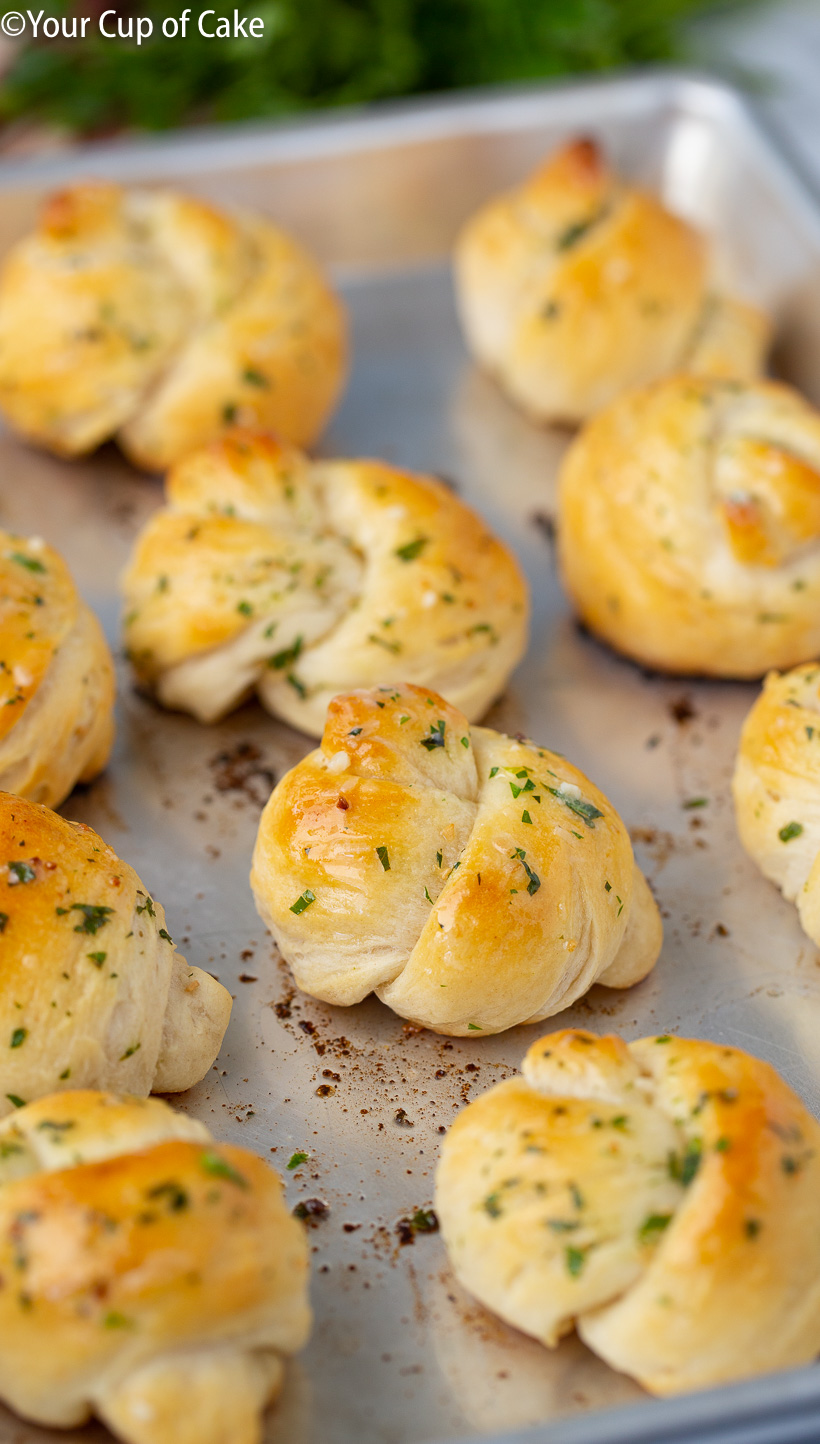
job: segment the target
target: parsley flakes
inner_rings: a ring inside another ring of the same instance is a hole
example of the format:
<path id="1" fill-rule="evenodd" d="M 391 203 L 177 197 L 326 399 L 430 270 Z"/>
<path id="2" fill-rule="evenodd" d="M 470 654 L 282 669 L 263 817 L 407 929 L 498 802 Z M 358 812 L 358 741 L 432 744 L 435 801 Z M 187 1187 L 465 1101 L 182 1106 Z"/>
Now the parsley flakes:
<path id="1" fill-rule="evenodd" d="M 427 751 L 432 751 L 437 748 L 443 748 L 445 744 L 446 721 L 438 718 L 437 722 L 431 723 L 430 731 L 428 735 L 420 739 L 420 743 Z"/>

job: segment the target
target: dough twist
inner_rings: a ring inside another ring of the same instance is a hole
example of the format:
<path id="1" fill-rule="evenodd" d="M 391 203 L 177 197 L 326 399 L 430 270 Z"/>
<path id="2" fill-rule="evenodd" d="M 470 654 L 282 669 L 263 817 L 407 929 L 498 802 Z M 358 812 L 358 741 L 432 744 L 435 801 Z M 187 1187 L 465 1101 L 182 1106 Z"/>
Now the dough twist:
<path id="1" fill-rule="evenodd" d="M 582 773 L 554 752 L 469 724 L 463 713 L 434 693 L 407 684 L 338 696 L 330 706 L 321 745 L 286 775 L 274 790 L 260 821 L 251 877 L 257 907 L 304 991 L 335 1004 L 352 1005 L 373 991 L 397 1013 L 441 1033 L 476 1036 L 539 1020 L 567 1007 L 598 981 L 612 987 L 630 987 L 649 973 L 661 949 L 661 920 L 645 880 L 635 864 L 626 828 L 609 802 Z"/>
<path id="2" fill-rule="evenodd" d="M 488 202 L 465 226 L 455 246 L 455 275 L 461 320 L 472 352 L 524 409 L 538 419 L 576 422 L 592 415 L 621 392 L 677 370 L 751 378 L 759 373 L 769 333 L 769 322 L 753 307 L 717 294 L 711 286 L 709 252 L 704 237 L 650 195 L 622 181 L 610 170 L 595 142 L 577 139 L 560 149 L 518 188 Z"/>
<path id="3" fill-rule="evenodd" d="M 626 1045 L 620 1038 L 566 1029 L 540 1039 L 525 1055 L 522 1078 L 507 1080 L 469 1104 L 453 1124 L 442 1147 L 434 1202 L 453 1267 L 464 1286 L 508 1322 L 552 1346 L 575 1325 L 583 1341 L 612 1366 L 660 1395 L 704 1387 L 809 1362 L 820 1350 L 820 1273 L 812 1252 L 820 1171 L 820 1127 L 772 1067 L 736 1049 L 662 1035 Z"/>
<path id="4" fill-rule="evenodd" d="M 46 808 L 0 792 L 0 1117 L 16 1106 L 65 1087 L 115 1087 L 139 1094 L 184 1091 L 202 1078 L 215 1059 L 231 1014 L 230 994 L 208 974 L 184 962 L 166 929 L 163 907 L 149 895 L 135 872 L 88 826 L 67 821 Z"/>
<path id="5" fill-rule="evenodd" d="M 732 784 L 737 822 L 742 844 L 767 878 L 775 882 L 789 901 L 795 902 L 804 931 L 820 946 L 820 666 L 811 663 L 784 674 L 770 673 L 743 726 Z"/>
<path id="6" fill-rule="evenodd" d="M 89 782 L 106 766 L 113 741 L 114 667 L 98 620 L 78 595 L 66 564 L 58 554 L 37 538 L 25 539 L 0 530 L 0 788 L 55 807 L 63 801 L 78 781 Z"/>
<path id="7" fill-rule="evenodd" d="M 141 535 L 124 578 L 126 645 L 135 670 L 164 705 L 190 711 L 203 723 L 217 720 L 255 690 L 268 710 L 305 732 L 320 736 L 329 700 L 343 689 L 380 683 L 398 665 L 412 681 L 443 687 L 472 718 L 481 714 L 502 689 L 526 645 L 528 606 L 526 583 L 512 554 L 487 529 L 480 518 L 435 479 L 411 475 L 376 461 L 314 462 L 263 434 L 239 431 L 180 463 L 167 478 L 167 505 L 152 518 Z"/>
<path id="8" fill-rule="evenodd" d="M 810 659 L 820 653 L 820 414 L 793 389 L 770 382 L 738 383 L 678 376 L 621 398 L 586 427 L 566 455 L 559 486 L 559 560 L 563 579 L 584 623 L 618 650 L 647 665 L 669 671 L 742 678 Z"/>
<path id="9" fill-rule="evenodd" d="M 225 214 L 197 200 L 173 193 L 89 183 L 55 195 L 47 202 L 37 230 L 11 250 L 0 275 L 0 408 L 14 429 L 60 455 L 84 454 L 112 436 L 136 465 L 160 471 L 195 446 L 208 442 L 236 421 L 273 427 L 296 444 L 310 444 L 320 432 L 339 395 L 346 368 L 346 328 L 343 310 L 315 264 L 296 242 L 260 216 Z"/>
<path id="10" fill-rule="evenodd" d="M 0 1122 L 0 1306 L 0 1396 L 26 1418 L 53 1427 L 77 1426 L 96 1413 L 126 1444 L 260 1444 L 262 1409 L 280 1390 L 284 1358 L 304 1345 L 311 1325 L 307 1296 L 308 1252 L 303 1228 L 287 1212 L 278 1177 L 261 1159 L 241 1148 L 213 1144 L 208 1128 L 156 1101 L 80 1090 L 47 1097 Z"/>

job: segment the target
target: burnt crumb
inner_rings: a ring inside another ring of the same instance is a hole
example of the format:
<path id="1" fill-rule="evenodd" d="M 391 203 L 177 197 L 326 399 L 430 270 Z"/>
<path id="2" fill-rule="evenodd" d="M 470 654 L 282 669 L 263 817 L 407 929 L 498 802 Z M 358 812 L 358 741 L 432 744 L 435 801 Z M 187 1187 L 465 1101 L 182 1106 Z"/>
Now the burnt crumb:
<path id="1" fill-rule="evenodd" d="M 407 1127 L 413 1127 L 414 1123 L 407 1115 L 406 1110 L 401 1106 L 397 1111 L 394 1118 L 395 1123 Z"/>
<path id="2" fill-rule="evenodd" d="M 327 1068 L 322 1070 L 322 1076 L 337 1082 L 340 1081 L 340 1075 Z"/>
<path id="3" fill-rule="evenodd" d="M 402 1025 L 402 1033 L 407 1037 L 420 1036 L 428 1030 L 417 1024 L 407 1022 Z"/>
<path id="4" fill-rule="evenodd" d="M 210 759 L 209 765 L 212 771 L 213 784 L 217 792 L 234 792 L 243 794 L 257 807 L 262 808 L 266 803 L 275 783 L 275 774 L 271 768 L 265 765 L 263 755 L 259 747 L 250 742 L 240 742 L 230 751 L 221 752 Z"/>
<path id="5" fill-rule="evenodd" d="M 258 981 L 258 976 L 243 972 L 239 974 L 239 981 L 243 983 L 253 983 Z"/>
<path id="6" fill-rule="evenodd" d="M 346 798 L 342 795 L 340 795 L 336 804 L 337 809 L 344 811 L 348 809 L 350 804 Z"/>
<path id="7" fill-rule="evenodd" d="M 415 1235 L 409 1220 L 403 1219 L 398 1222 L 396 1229 L 396 1233 L 400 1246 L 411 1245 L 415 1243 Z"/>
<path id="8" fill-rule="evenodd" d="M 550 550 L 554 549 L 556 534 L 556 527 L 554 518 L 548 514 L 540 511 L 536 511 L 530 514 L 530 521 L 541 534 L 549 546 Z"/>
<path id="9" fill-rule="evenodd" d="M 435 1070 L 434 1074 L 435 1078 L 439 1079 L 443 1078 L 447 1076 L 447 1070 L 442 1068 Z"/>
<path id="10" fill-rule="evenodd" d="M 644 745 L 647 750 L 652 750 L 659 746 L 662 740 L 660 734 L 653 734 L 647 738 Z"/>
<path id="11" fill-rule="evenodd" d="M 352 1222 L 345 1222 L 342 1227 L 344 1232 L 349 1233 L 353 1233 L 361 1228 L 361 1224 Z"/>
<path id="12" fill-rule="evenodd" d="M 476 1063 L 470 1062 L 465 1067 L 465 1072 L 478 1072 L 480 1067 Z"/>
<path id="13" fill-rule="evenodd" d="M 528 744 L 530 740 L 524 733 L 519 731 L 513 734 L 515 740 L 522 744 Z"/>
<path id="14" fill-rule="evenodd" d="M 697 712 L 691 699 L 684 694 L 677 698 L 670 701 L 667 709 L 671 717 L 680 727 L 697 717 Z"/>
<path id="15" fill-rule="evenodd" d="M 294 1216 L 312 1225 L 323 1221 L 331 1214 L 327 1203 L 317 1198 L 308 1198 L 297 1203 L 292 1211 Z"/>
<path id="16" fill-rule="evenodd" d="M 282 1020 L 289 1019 L 292 1015 L 291 999 L 285 999 L 274 1004 L 274 1011 L 277 1017 Z"/>
<path id="17" fill-rule="evenodd" d="M 724 938 L 730 936 L 729 929 L 720 922 L 715 925 L 714 932 L 718 937 Z"/>
<path id="18" fill-rule="evenodd" d="M 331 1096 L 335 1094 L 335 1087 L 330 1084 L 321 1084 L 315 1089 L 316 1096 L 323 1098 Z"/>
<path id="19" fill-rule="evenodd" d="M 254 950 L 251 948 L 241 950 L 240 957 L 242 961 L 247 961 L 254 957 Z"/>
<path id="20" fill-rule="evenodd" d="M 309 1020 L 300 1020 L 298 1024 L 299 1028 L 304 1032 L 313 1035 L 316 1031 L 316 1025 Z"/>

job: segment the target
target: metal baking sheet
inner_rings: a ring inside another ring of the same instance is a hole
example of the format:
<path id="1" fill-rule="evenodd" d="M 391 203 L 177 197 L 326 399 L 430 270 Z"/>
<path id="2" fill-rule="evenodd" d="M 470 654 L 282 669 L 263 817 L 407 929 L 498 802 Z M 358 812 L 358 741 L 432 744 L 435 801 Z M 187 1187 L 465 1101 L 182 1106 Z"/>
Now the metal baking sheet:
<path id="1" fill-rule="evenodd" d="M 456 323 L 446 257 L 457 225 L 481 199 L 517 179 L 560 138 L 582 131 L 600 136 L 617 164 L 712 233 L 723 277 L 778 313 L 777 368 L 820 402 L 820 222 L 811 202 L 732 92 L 697 78 L 667 74 L 598 84 L 501 93 L 275 128 L 192 134 L 156 143 L 93 148 L 55 161 L 0 167 L 0 247 L 25 229 L 44 190 L 78 176 L 177 183 L 222 202 L 250 204 L 294 229 L 333 267 L 352 313 L 355 361 L 348 393 L 321 447 L 326 455 L 374 454 L 450 478 L 518 552 L 535 596 L 531 646 L 489 724 L 562 750 L 603 788 L 624 816 L 665 915 L 664 953 L 652 977 L 626 994 L 597 989 L 553 1022 L 482 1040 L 449 1040 L 409 1027 L 375 1000 L 343 1011 L 298 994 L 253 909 L 247 876 L 258 816 L 271 784 L 313 744 L 250 705 L 212 729 L 161 711 L 136 695 L 122 666 L 117 751 L 106 776 L 65 803 L 65 814 L 95 826 L 164 902 L 173 934 L 191 961 L 216 973 L 237 997 L 222 1056 L 202 1085 L 179 1101 L 223 1138 L 257 1149 L 281 1169 L 298 1148 L 310 1162 L 286 1178 L 290 1201 L 318 1199 L 327 1210 L 311 1227 L 315 1328 L 309 1348 L 289 1367 L 284 1395 L 268 1419 L 266 1439 L 298 1444 L 396 1444 L 503 1437 L 535 1425 L 529 1439 L 577 1444 L 621 1440 L 806 1441 L 820 1433 L 820 1371 L 809 1370 L 659 1405 L 569 1338 L 552 1354 L 491 1317 L 455 1284 L 436 1234 L 403 1243 L 402 1219 L 430 1201 L 441 1133 L 464 1102 L 515 1070 L 529 1042 L 551 1026 L 578 1024 L 634 1036 L 667 1029 L 736 1044 L 775 1063 L 816 1112 L 820 1109 L 820 958 L 789 907 L 743 855 L 735 835 L 728 787 L 738 731 L 755 687 L 658 679 L 617 658 L 576 629 L 554 575 L 549 538 L 555 471 L 568 434 L 534 428 L 471 366 Z M 1 435 L 0 523 L 44 536 L 62 551 L 116 645 L 116 580 L 138 527 L 161 500 L 159 481 L 133 473 L 110 447 L 83 464 L 54 461 Z M 0 1412 L 0 1441 L 30 1444 L 55 1438 Z M 82 1441 L 109 1437 L 96 1424 L 74 1435 Z"/>

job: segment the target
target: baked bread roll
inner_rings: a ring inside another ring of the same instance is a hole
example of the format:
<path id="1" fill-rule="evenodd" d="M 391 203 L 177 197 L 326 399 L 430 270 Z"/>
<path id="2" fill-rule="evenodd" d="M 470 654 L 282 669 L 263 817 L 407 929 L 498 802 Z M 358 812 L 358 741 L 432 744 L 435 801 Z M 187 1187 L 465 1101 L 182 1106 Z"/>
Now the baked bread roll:
<path id="1" fill-rule="evenodd" d="M 167 504 L 146 524 L 124 578 L 126 648 L 139 678 L 165 706 L 187 711 L 206 724 L 219 719 L 255 691 L 270 712 L 305 732 L 320 736 L 329 700 L 343 689 L 377 684 L 398 667 L 411 681 L 444 688 L 470 718 L 480 715 L 501 691 L 526 646 L 528 613 L 527 586 L 515 559 L 478 517 L 437 480 L 405 473 L 378 461 L 313 462 L 262 433 L 238 431 L 180 463 L 167 478 Z"/>
<path id="2" fill-rule="evenodd" d="M 227 1026 L 232 1005 L 228 991 L 208 974 L 184 962 L 168 933 L 162 905 L 150 897 L 136 873 L 88 826 L 67 821 L 44 807 L 0 792 L 0 1114 L 61 1088 L 110 1087 L 140 1094 L 183 1091 L 201 1079 L 213 1063 Z"/>
<path id="3" fill-rule="evenodd" d="M 89 782 L 106 766 L 113 742 L 114 670 L 111 656 L 97 618 L 79 596 L 63 559 L 38 538 L 24 539 L 0 529 L 0 788 L 57 807 L 78 782 Z"/>
<path id="4" fill-rule="evenodd" d="M 454 262 L 458 306 L 468 345 L 479 362 L 495 375 L 514 401 L 537 420 L 583 421 L 626 389 L 679 370 L 744 378 L 759 374 L 769 334 L 769 322 L 753 307 L 714 292 L 711 281 L 709 247 L 704 237 L 649 194 L 621 180 L 610 170 L 595 142 L 581 138 L 562 147 L 519 187 L 488 202 L 468 221 L 457 240 Z"/>
<path id="5" fill-rule="evenodd" d="M 584 623 L 618 650 L 651 668 L 744 679 L 812 658 L 820 652 L 820 414 L 792 389 L 772 382 L 736 383 L 678 376 L 621 398 L 585 427 L 566 455 L 559 483 L 559 563 L 565 585 Z"/>
<path id="6" fill-rule="evenodd" d="M 148 469 L 162 470 L 188 451 L 216 437 L 235 421 L 270 426 L 294 443 L 308 445 L 319 434 L 336 402 L 346 371 L 346 326 L 342 308 L 314 262 L 296 242 L 265 219 L 249 214 L 228 215 L 192 198 L 170 192 L 87 184 L 56 194 L 46 204 L 37 230 L 12 249 L 0 274 L 0 409 L 14 430 L 64 457 L 85 454 L 113 436 L 133 463 Z"/>
<path id="7" fill-rule="evenodd" d="M 803 930 L 820 947 L 820 732 L 820 665 L 809 664 L 782 675 L 773 672 L 766 678 L 762 692 L 747 717 L 742 730 L 733 781 L 735 811 L 741 842 L 767 878 L 776 883 L 788 900 L 796 903 Z"/>
<path id="8" fill-rule="evenodd" d="M 820 1127 L 772 1067 L 734 1048 L 664 1036 L 626 1044 L 618 1038 L 567 1029 L 540 1039 L 524 1056 L 523 1077 L 504 1081 L 464 1108 L 443 1142 L 434 1203 L 453 1268 L 464 1287 L 505 1320 L 551 1347 L 574 1326 L 586 1344 L 611 1365 L 656 1394 L 674 1394 L 806 1363 L 820 1352 L 820 1271 L 813 1253 L 820 1174 Z"/>
<path id="9" fill-rule="evenodd" d="M 304 1229 L 286 1210 L 278 1177 L 265 1162 L 242 1148 L 213 1144 L 207 1127 L 155 1100 L 79 1091 L 50 1096 L 25 1107 L 0 1124 L 0 1328 L 0 1397 L 25 1418 L 53 1427 L 77 1426 L 95 1413 L 127 1444 L 260 1444 L 262 1409 L 278 1393 L 283 1374 L 283 1358 L 304 1346 L 311 1325 L 307 1294 L 308 1252 Z"/>
<path id="10" fill-rule="evenodd" d="M 583 774 L 556 753 L 484 728 L 470 727 L 463 713 L 435 693 L 405 684 L 339 696 L 330 705 L 321 745 L 281 779 L 261 816 L 250 879 L 257 906 L 302 990 L 335 1005 L 354 1005 L 373 991 L 399 1015 L 441 1033 L 476 1037 L 545 1018 L 571 1005 L 596 982 L 621 989 L 646 977 L 660 953 L 663 926 L 646 882 L 635 863 L 627 831 L 611 804 Z"/>

